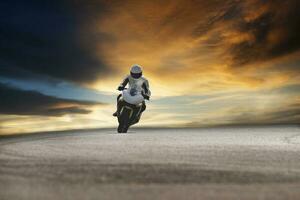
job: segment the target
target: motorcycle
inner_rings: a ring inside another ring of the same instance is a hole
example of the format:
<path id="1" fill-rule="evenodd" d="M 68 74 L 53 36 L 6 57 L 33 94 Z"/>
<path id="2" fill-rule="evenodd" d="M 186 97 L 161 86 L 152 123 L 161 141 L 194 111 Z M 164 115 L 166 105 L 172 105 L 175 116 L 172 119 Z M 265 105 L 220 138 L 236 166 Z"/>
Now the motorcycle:
<path id="1" fill-rule="evenodd" d="M 118 120 L 119 124 L 117 129 L 118 133 L 127 133 L 129 127 L 137 123 L 138 123 L 143 106 L 144 100 L 149 100 L 149 97 L 142 92 L 140 93 L 139 94 L 135 88 L 124 88 L 123 92 L 122 90 L 122 95 L 118 101 L 118 105 L 120 102 L 121 106 L 121 107 L 118 112 Z"/>

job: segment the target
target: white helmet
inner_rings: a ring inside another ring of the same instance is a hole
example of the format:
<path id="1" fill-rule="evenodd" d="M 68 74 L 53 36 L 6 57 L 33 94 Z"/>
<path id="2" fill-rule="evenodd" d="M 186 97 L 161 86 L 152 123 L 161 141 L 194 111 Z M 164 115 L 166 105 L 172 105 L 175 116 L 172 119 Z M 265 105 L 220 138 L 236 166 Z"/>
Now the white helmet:
<path id="1" fill-rule="evenodd" d="M 131 76 L 136 79 L 140 78 L 142 75 L 142 68 L 138 65 L 136 64 L 132 66 L 130 72 Z"/>

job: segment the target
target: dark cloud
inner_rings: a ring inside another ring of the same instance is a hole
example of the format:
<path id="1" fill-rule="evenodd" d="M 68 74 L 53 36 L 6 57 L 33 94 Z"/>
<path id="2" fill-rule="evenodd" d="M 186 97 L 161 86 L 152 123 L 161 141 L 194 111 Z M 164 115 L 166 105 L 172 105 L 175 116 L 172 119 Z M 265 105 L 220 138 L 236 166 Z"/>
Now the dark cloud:
<path id="1" fill-rule="evenodd" d="M 217 51 L 216 47 L 228 50 L 225 58 L 230 57 L 232 66 L 241 66 L 282 56 L 299 50 L 300 44 L 300 17 L 298 10 L 300 4 L 299 0 L 284 1 L 280 0 L 265 1 L 257 0 L 230 0 L 222 1 L 216 0 L 206 1 L 202 0 L 190 1 L 166 1 L 162 3 L 158 1 L 103 1 L 99 0 L 87 1 L 47 0 L 43 1 L 31 0 L 25 1 L 13 0 L 0 3 L 0 63 L 2 75 L 27 77 L 32 78 L 31 73 L 22 73 L 29 72 L 43 74 L 48 76 L 82 83 L 91 82 L 110 71 L 101 57 L 113 62 L 113 55 L 124 51 L 113 52 L 120 47 L 123 41 L 137 40 L 144 49 L 149 49 L 149 54 L 153 53 L 151 46 L 154 42 L 173 41 L 181 37 L 198 37 L 207 36 L 206 43 L 199 43 L 200 47 L 206 46 L 211 47 L 210 51 Z M 240 36 L 233 34 L 226 34 L 231 31 L 243 35 L 247 34 L 250 38 L 228 45 L 228 41 Z M 101 21 L 108 18 L 110 23 L 104 25 L 112 27 L 98 27 Z M 103 42 L 106 51 L 99 52 L 99 47 Z M 150 37 L 149 44 L 145 43 L 144 39 Z M 195 49 L 196 54 L 206 54 Z M 138 53 L 134 53 L 134 58 L 138 58 Z M 179 61 L 172 61 L 172 63 L 180 63 Z M 181 58 L 173 58 L 173 60 L 178 60 Z M 127 49 L 123 52 L 131 51 Z"/>
<path id="2" fill-rule="evenodd" d="M 89 32 L 89 30 L 82 30 L 94 17 L 95 10 L 91 9 L 87 6 L 77 6 L 69 1 L 47 0 L 43 1 L 31 0 L 26 1 L 16 0 L 10 1 L 2 1 L 0 4 L 0 63 L 2 70 L 2 75 L 19 76 L 26 75 L 22 78 L 31 78 L 30 73 L 24 73 L 24 71 L 31 72 L 57 78 L 81 83 L 94 81 L 102 74 L 109 70 L 96 54 L 97 48 L 97 44 L 108 37 L 105 34 Z M 100 2 L 97 7 L 98 13 L 102 12 Z"/>
<path id="3" fill-rule="evenodd" d="M 269 120 L 276 123 L 293 123 L 300 124 L 300 104 L 294 104 L 290 106 L 292 107 L 290 108 L 281 110 L 270 113 L 270 118 Z"/>
<path id="4" fill-rule="evenodd" d="M 185 126 L 190 127 L 197 127 L 208 126 L 215 125 L 213 126 L 227 125 L 231 126 L 240 125 L 280 125 L 291 124 L 300 125 L 300 104 L 293 104 L 281 109 L 262 113 L 258 111 L 249 110 L 248 112 L 237 112 L 233 109 L 230 115 L 217 117 L 213 120 L 219 123 L 212 123 L 211 119 L 202 119 L 201 122 L 197 121 L 194 121 L 186 124 Z"/>
<path id="5" fill-rule="evenodd" d="M 296 0 L 283 1 L 279 0 L 268 1 L 253 0 L 241 1 L 241 12 L 237 14 L 235 19 L 233 19 L 235 24 L 232 28 L 242 34 L 249 34 L 251 38 L 230 46 L 229 51 L 232 57 L 233 65 L 236 66 L 241 66 L 246 64 L 250 64 L 255 62 L 264 61 L 289 54 L 299 50 L 300 48 L 300 18 L 299 11 L 300 1 Z"/>
<path id="6" fill-rule="evenodd" d="M 282 108 L 277 110 L 261 113 L 251 111 L 237 114 L 236 116 L 232 116 L 232 119 L 231 119 L 229 124 L 250 124 L 248 125 L 255 124 L 300 124 L 300 104 L 295 103 L 295 104 L 290 105 L 285 108 Z"/>
<path id="7" fill-rule="evenodd" d="M 15 88 L 5 84 L 0 84 L 0 114 L 28 115 L 54 116 L 61 116 L 67 114 L 87 114 L 92 111 L 88 107 L 96 105 L 100 105 L 102 104 L 97 102 L 83 101 L 63 99 L 55 97 L 45 95 L 38 92 L 32 91 L 26 91 Z"/>

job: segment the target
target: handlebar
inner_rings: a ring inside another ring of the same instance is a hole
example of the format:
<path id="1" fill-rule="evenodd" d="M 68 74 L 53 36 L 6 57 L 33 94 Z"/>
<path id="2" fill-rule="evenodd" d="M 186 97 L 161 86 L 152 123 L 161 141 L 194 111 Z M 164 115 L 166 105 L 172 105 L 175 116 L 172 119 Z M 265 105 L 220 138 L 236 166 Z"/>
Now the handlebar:
<path id="1" fill-rule="evenodd" d="M 145 95 L 142 91 L 142 97 L 143 95 L 144 99 L 149 100 L 151 98 L 147 95 Z"/>

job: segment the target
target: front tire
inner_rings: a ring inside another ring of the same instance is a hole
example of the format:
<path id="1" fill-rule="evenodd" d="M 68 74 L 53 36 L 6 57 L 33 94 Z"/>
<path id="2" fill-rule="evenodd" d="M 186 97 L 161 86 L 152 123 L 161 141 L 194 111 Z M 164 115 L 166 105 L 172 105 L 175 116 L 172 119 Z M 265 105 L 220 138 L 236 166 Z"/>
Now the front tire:
<path id="1" fill-rule="evenodd" d="M 129 126 L 129 120 L 130 110 L 129 110 L 125 108 L 124 109 L 119 117 L 119 123 L 118 130 L 117 128 L 118 133 L 127 133 Z"/>
<path id="2" fill-rule="evenodd" d="M 118 133 L 122 133 L 122 124 L 119 124 L 118 129 L 117 128 Z"/>
<path id="3" fill-rule="evenodd" d="M 129 127 L 125 125 L 121 124 L 119 124 L 118 129 L 117 128 L 118 133 L 127 133 Z"/>

